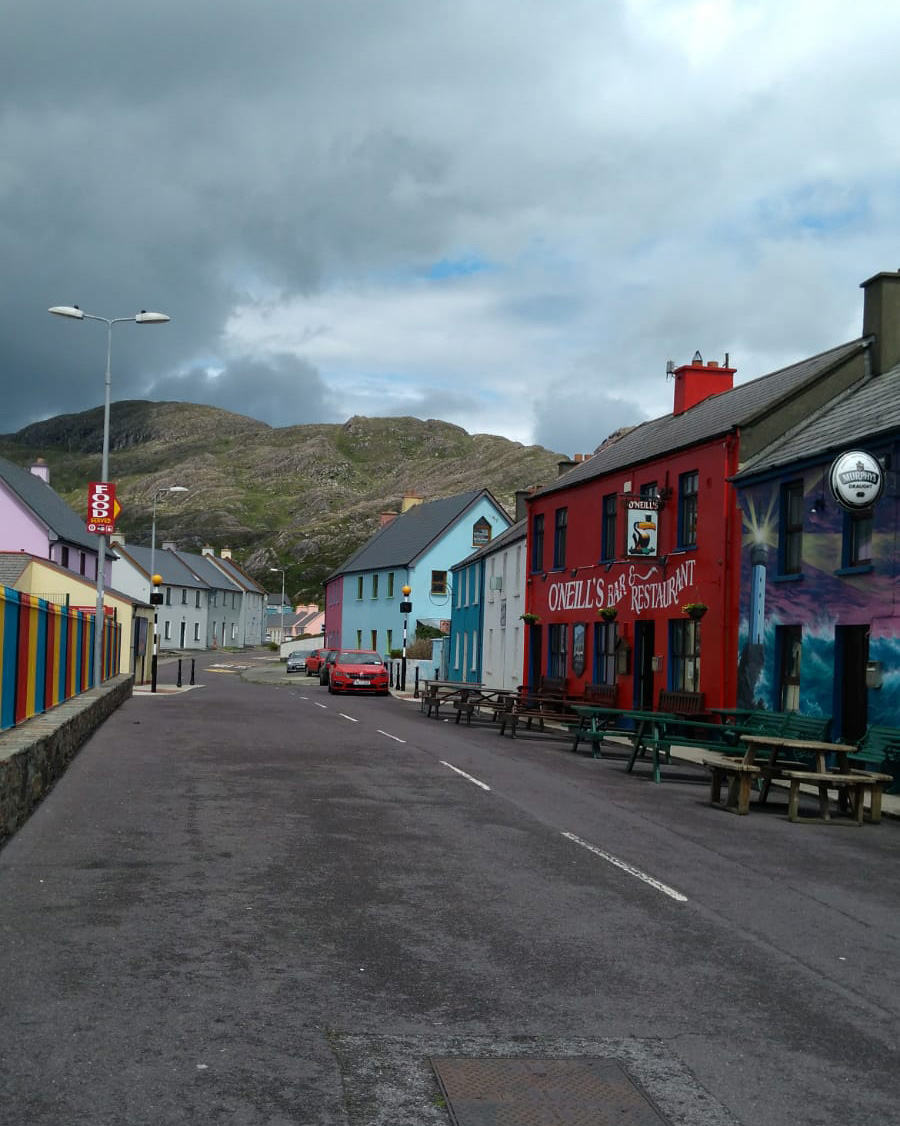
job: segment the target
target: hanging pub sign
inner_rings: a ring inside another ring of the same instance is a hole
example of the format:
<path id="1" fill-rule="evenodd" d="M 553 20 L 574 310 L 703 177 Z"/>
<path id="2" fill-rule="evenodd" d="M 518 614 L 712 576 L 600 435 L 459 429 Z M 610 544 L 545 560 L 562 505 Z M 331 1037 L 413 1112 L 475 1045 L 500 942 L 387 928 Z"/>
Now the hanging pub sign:
<path id="1" fill-rule="evenodd" d="M 647 498 L 633 498 L 626 502 L 627 536 L 627 556 L 655 557 L 657 553 L 658 519 L 658 500 Z"/>
<path id="2" fill-rule="evenodd" d="M 841 506 L 851 511 L 859 511 L 871 507 L 881 496 L 884 488 L 885 478 L 883 467 L 876 457 L 868 452 L 859 450 L 852 450 L 839 455 L 832 464 L 829 476 L 829 481 L 832 494 Z"/>

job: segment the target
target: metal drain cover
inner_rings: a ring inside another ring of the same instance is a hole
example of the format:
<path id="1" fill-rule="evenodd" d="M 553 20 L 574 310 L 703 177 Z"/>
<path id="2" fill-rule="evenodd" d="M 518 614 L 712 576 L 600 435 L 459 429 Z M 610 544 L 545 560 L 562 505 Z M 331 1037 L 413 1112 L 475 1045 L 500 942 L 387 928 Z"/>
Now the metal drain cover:
<path id="1" fill-rule="evenodd" d="M 632 1126 L 666 1126 L 667 1122 L 617 1062 L 609 1059 L 578 1057 L 556 1059 L 538 1058 L 432 1058 L 431 1061 L 455 1126 Z"/>

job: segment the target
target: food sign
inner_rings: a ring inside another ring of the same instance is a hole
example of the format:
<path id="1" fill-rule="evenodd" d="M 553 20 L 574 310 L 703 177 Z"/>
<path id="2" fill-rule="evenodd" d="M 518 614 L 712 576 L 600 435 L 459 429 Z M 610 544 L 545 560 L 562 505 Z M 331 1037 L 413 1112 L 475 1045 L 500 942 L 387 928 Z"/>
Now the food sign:
<path id="1" fill-rule="evenodd" d="M 88 513 L 86 525 L 87 532 L 102 535 L 109 535 L 115 531 L 115 521 L 121 510 L 115 495 L 115 484 L 106 482 L 91 482 L 88 487 Z"/>

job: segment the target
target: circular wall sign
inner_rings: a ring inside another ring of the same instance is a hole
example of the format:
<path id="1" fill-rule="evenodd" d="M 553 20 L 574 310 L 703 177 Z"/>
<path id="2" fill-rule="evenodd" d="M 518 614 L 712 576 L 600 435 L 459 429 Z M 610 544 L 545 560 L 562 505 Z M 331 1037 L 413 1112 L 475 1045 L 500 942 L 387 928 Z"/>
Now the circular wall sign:
<path id="1" fill-rule="evenodd" d="M 852 450 L 839 455 L 832 464 L 829 477 L 831 491 L 838 503 L 850 510 L 854 511 L 871 507 L 881 496 L 884 486 L 884 471 L 879 461 L 869 452 L 858 450 Z"/>

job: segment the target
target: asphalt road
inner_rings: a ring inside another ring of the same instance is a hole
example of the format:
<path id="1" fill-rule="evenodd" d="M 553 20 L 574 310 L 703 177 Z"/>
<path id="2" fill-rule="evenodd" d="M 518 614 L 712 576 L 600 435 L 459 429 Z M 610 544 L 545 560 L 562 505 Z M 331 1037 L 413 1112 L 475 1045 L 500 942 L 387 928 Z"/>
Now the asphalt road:
<path id="1" fill-rule="evenodd" d="M 0 1122 L 5 1126 L 207 1126 L 427 1126 L 448 1121 L 428 1062 L 431 1056 L 603 1056 L 619 1060 L 670 1122 L 694 1126 L 858 1126 L 898 1121 L 900 822 L 865 827 L 791 825 L 782 806 L 741 819 L 708 806 L 704 774 L 690 767 L 663 785 L 625 774 L 621 757 L 600 761 L 573 755 L 560 743 L 500 739 L 494 730 L 427 719 L 413 702 L 333 697 L 311 680 L 257 674 L 254 684 L 210 658 L 198 661 L 197 687 L 187 693 L 134 697 L 103 725 L 23 829 L 0 852 Z"/>

